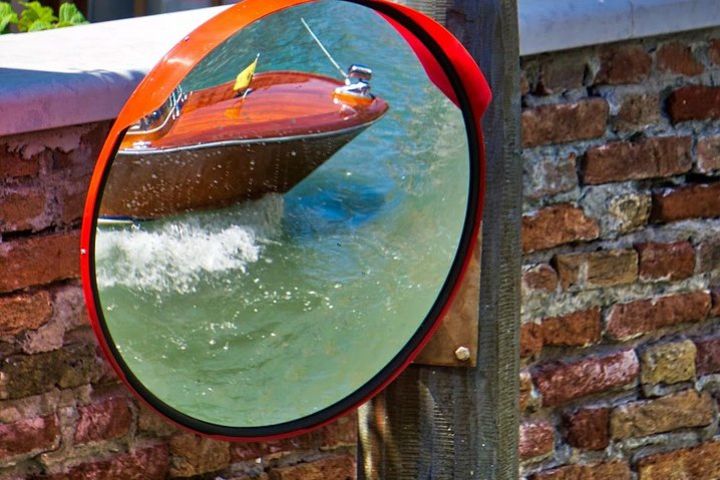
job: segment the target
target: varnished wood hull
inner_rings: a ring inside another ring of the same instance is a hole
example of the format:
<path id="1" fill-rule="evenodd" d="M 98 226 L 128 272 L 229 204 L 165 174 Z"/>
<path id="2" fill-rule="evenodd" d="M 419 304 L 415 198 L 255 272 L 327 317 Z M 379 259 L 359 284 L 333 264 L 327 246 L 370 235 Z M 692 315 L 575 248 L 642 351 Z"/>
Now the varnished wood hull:
<path id="1" fill-rule="evenodd" d="M 257 199 L 268 193 L 285 193 L 299 183 L 369 125 L 362 125 L 343 132 L 284 140 L 207 145 L 166 152 L 161 151 L 145 155 L 119 153 L 114 160 L 101 202 L 100 216 L 108 218 L 152 219 L 197 210 L 219 208 L 243 201 Z"/>

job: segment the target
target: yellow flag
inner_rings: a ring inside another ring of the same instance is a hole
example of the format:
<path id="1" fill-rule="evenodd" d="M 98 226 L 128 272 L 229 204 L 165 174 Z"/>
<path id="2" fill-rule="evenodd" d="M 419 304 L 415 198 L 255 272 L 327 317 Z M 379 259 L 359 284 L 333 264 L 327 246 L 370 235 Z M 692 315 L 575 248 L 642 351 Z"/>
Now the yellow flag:
<path id="1" fill-rule="evenodd" d="M 234 91 L 239 91 L 247 88 L 252 80 L 258 62 L 259 54 L 258 54 L 253 62 L 241 72 L 237 76 L 235 84 L 233 88 Z"/>

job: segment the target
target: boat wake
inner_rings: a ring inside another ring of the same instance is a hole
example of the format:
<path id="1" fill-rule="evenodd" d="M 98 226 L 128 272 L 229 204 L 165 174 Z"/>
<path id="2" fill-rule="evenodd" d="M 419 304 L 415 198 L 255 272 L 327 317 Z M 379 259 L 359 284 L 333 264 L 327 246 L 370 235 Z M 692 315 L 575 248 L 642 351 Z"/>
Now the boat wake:
<path id="1" fill-rule="evenodd" d="M 248 265 L 261 259 L 264 246 L 280 231 L 283 211 L 283 198 L 279 195 L 269 195 L 259 200 L 212 212 L 197 212 L 181 216 L 124 227 L 99 227 L 96 235 L 95 254 L 97 283 L 99 288 L 109 288 L 117 286 L 158 294 L 165 293 L 190 293 L 195 291 L 199 283 L 209 281 L 229 271 L 245 272 Z"/>

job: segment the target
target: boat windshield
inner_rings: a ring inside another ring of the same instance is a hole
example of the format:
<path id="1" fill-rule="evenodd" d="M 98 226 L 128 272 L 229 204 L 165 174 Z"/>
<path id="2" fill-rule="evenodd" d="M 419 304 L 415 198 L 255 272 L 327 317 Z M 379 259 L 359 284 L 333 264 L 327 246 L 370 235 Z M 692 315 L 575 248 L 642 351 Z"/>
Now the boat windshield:
<path id="1" fill-rule="evenodd" d="M 145 117 L 135 124 L 130 127 L 127 134 L 146 134 L 162 130 L 171 120 L 177 118 L 180 114 L 182 106 L 187 98 L 187 94 L 183 92 L 182 88 L 178 86 L 162 106 Z"/>

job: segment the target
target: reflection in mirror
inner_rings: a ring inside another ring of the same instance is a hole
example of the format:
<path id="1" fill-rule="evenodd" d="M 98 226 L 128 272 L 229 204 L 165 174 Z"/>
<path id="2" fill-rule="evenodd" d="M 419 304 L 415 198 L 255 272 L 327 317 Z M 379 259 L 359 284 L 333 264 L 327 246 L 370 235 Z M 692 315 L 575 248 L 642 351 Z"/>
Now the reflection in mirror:
<path id="1" fill-rule="evenodd" d="M 466 219 L 469 193 L 469 154 L 463 114 L 429 79 L 421 63 L 398 31 L 372 9 L 350 3 L 325 0 L 289 8 L 260 20 L 235 34 L 199 63 L 161 107 L 129 128 L 109 169 L 99 209 L 94 258 L 102 320 L 124 366 L 158 400 L 178 412 L 206 423 L 239 428 L 266 427 L 304 418 L 337 404 L 362 389 L 403 350 L 427 317 L 454 263 Z"/>

